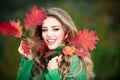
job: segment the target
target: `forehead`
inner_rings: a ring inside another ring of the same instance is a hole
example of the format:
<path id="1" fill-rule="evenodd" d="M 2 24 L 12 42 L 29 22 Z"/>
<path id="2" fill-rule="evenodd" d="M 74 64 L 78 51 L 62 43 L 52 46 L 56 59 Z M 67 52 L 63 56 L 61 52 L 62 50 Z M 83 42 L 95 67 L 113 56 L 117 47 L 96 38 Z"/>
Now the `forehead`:
<path id="1" fill-rule="evenodd" d="M 56 17 L 49 16 L 43 21 L 43 27 L 56 26 L 61 26 L 63 25 L 59 22 L 60 21 L 55 18 Z"/>

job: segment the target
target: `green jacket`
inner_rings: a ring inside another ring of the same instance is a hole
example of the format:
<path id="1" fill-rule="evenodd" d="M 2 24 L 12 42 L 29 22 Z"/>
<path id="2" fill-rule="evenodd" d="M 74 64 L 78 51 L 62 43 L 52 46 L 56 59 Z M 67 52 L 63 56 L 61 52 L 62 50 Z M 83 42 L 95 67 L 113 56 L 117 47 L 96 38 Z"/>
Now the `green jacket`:
<path id="1" fill-rule="evenodd" d="M 85 68 L 80 66 L 82 66 L 82 65 L 79 58 L 77 57 L 79 56 L 74 55 L 72 58 L 72 62 L 69 73 L 66 80 L 87 80 L 86 75 Z M 30 80 L 31 71 L 34 63 L 34 60 L 28 60 L 24 58 L 22 58 L 22 64 L 19 70 L 18 75 L 16 80 Z M 46 72 L 41 76 L 34 76 L 33 80 L 61 80 L 61 79 L 58 69 L 55 69 L 50 71 L 46 70 Z"/>

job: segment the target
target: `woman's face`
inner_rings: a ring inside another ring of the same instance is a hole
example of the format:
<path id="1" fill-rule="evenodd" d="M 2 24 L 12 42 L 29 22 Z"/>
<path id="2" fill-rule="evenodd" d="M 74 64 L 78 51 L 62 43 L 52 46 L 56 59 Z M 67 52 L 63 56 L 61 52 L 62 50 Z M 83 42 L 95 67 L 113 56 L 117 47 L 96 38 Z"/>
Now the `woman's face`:
<path id="1" fill-rule="evenodd" d="M 63 29 L 62 25 L 56 18 L 52 17 L 48 16 L 50 17 L 48 17 L 43 21 L 42 30 L 42 36 L 47 45 L 50 50 L 52 50 L 56 48 L 61 45 L 62 45 L 63 41 L 63 40 L 65 33 Z"/>

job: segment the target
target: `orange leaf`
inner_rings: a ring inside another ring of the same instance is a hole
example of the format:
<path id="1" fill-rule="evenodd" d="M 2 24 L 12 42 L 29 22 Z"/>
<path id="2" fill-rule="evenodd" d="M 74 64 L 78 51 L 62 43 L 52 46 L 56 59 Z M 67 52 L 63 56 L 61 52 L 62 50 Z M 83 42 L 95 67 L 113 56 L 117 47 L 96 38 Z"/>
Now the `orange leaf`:
<path id="1" fill-rule="evenodd" d="M 65 46 L 62 50 L 62 52 L 66 55 L 72 55 L 70 54 L 74 53 L 75 50 L 73 50 L 75 49 L 69 46 Z"/>
<path id="2" fill-rule="evenodd" d="M 22 34 L 23 34 L 22 30 L 22 26 L 20 26 L 20 22 L 21 23 L 19 19 L 16 23 L 15 21 L 10 21 L 11 25 L 15 27 L 18 31 L 15 35 L 15 37 L 21 38 Z"/>

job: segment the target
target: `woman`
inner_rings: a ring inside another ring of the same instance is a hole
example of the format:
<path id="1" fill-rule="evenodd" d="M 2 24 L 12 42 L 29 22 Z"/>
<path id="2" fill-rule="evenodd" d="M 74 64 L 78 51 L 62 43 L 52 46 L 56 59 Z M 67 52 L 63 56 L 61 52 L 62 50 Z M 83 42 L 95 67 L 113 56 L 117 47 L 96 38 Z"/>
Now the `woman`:
<path id="1" fill-rule="evenodd" d="M 23 53 L 23 51 L 21 47 L 21 44 L 18 50 L 20 53 L 20 54 L 24 56 L 22 59 L 22 63 L 20 69 L 18 73 L 17 80 L 31 80 L 29 79 L 38 80 L 86 80 L 93 79 L 94 76 L 93 71 L 93 64 L 89 53 L 89 56 L 85 57 L 81 57 L 73 53 L 72 55 L 65 55 L 62 51 L 64 46 L 72 46 L 70 42 L 71 40 L 75 35 L 78 32 L 74 23 L 71 18 L 64 10 L 57 8 L 49 8 L 51 9 L 47 9 L 46 12 L 47 17 L 43 22 L 43 23 L 42 27 L 39 27 L 34 31 L 32 36 L 39 36 L 46 44 L 48 48 L 46 52 L 47 53 L 37 52 L 31 49 L 30 54 L 27 55 Z M 72 47 L 71 50 L 72 48 L 74 52 L 74 50 Z M 28 42 L 30 42 L 29 39 Z"/>

